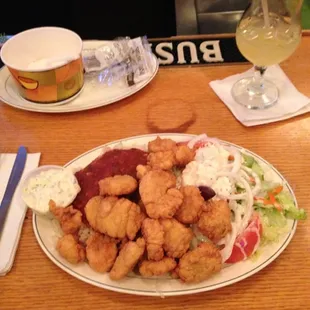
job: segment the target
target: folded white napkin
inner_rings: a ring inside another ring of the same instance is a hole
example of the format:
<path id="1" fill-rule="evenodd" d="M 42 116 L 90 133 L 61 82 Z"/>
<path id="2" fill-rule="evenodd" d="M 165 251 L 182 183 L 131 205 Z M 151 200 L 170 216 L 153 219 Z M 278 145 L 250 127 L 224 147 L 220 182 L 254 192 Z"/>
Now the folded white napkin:
<path id="1" fill-rule="evenodd" d="M 235 82 L 244 77 L 252 76 L 254 73 L 254 68 L 240 74 L 230 76 L 222 80 L 217 80 L 210 82 L 210 86 L 218 96 L 227 106 L 236 118 L 245 126 L 253 126 L 284 120 L 305 113 L 310 112 L 310 99 L 298 91 L 285 74 L 279 65 L 277 65 L 268 67 L 265 77 L 276 84 L 279 90 L 279 100 L 274 106 L 263 110 L 250 110 L 235 102 L 231 94 L 231 90 Z"/>
<path id="2" fill-rule="evenodd" d="M 7 215 L 0 241 L 0 276 L 7 274 L 10 270 L 13 264 L 15 255 L 19 241 L 24 219 L 27 209 L 26 205 L 23 202 L 19 194 L 20 187 L 22 180 L 28 172 L 37 167 L 40 159 L 40 153 L 36 153 L 32 154 L 28 154 L 22 177 L 16 189 L 10 206 Z M 1 154 L 0 157 L 0 202 L 2 200 L 16 156 L 16 154 Z"/>

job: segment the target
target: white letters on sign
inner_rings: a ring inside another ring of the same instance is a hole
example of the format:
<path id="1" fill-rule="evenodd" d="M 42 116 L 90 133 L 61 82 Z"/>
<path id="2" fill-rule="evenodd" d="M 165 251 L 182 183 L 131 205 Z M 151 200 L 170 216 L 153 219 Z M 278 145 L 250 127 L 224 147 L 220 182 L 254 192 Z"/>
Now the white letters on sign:
<path id="1" fill-rule="evenodd" d="M 167 42 L 161 42 L 156 45 L 154 52 L 158 58 L 159 63 L 160 65 L 183 64 L 194 64 L 205 63 L 224 62 L 220 46 L 220 40 L 210 40 L 208 41 L 203 41 L 201 44 L 188 41 L 179 42 L 175 41 Z M 185 60 L 185 51 L 188 51 L 189 48 L 189 56 Z M 152 48 L 152 43 L 150 45 Z"/>
<path id="2" fill-rule="evenodd" d="M 166 42 L 162 42 L 157 45 L 155 49 L 156 53 L 162 58 L 159 58 L 159 64 L 169 64 L 173 63 L 174 59 L 174 55 L 169 52 L 164 50 L 163 47 L 166 47 L 170 49 L 171 50 L 173 49 L 173 45 L 170 41 L 170 43 Z"/>
<path id="3" fill-rule="evenodd" d="M 207 62 L 223 62 L 224 60 L 222 57 L 222 56 L 219 44 L 219 40 L 215 41 L 205 41 L 200 44 L 200 50 L 203 54 L 203 59 Z M 206 47 L 210 47 L 211 45 L 211 49 Z"/>
<path id="4" fill-rule="evenodd" d="M 200 61 L 198 60 L 196 46 L 193 42 L 185 41 L 186 42 L 179 43 L 177 47 L 178 63 L 181 64 L 185 64 L 186 62 L 185 58 L 184 57 L 184 47 L 188 47 L 190 48 L 191 62 L 192 63 L 199 63 Z"/>

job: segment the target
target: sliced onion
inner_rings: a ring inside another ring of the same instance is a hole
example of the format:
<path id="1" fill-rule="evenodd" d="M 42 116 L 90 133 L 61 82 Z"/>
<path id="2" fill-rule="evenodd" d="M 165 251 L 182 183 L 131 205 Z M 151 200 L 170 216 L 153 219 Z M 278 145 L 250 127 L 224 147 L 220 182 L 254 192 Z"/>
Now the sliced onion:
<path id="1" fill-rule="evenodd" d="M 241 162 L 242 158 L 239 151 L 235 150 L 232 151 L 234 158 L 233 167 L 231 173 L 234 173 L 232 174 L 239 172 L 241 168 Z"/>
<path id="2" fill-rule="evenodd" d="M 206 134 L 203 134 L 199 135 L 188 142 L 187 146 L 190 148 L 193 148 L 197 142 L 198 142 L 202 140 L 206 140 L 208 138 Z"/>
<path id="3" fill-rule="evenodd" d="M 232 231 L 223 238 L 218 244 L 219 245 L 223 245 L 224 243 L 225 247 L 220 251 L 222 258 L 222 262 L 224 263 L 231 255 L 235 241 L 237 237 L 237 228 L 235 224 L 236 223 L 232 223 Z"/>
<path id="4" fill-rule="evenodd" d="M 244 170 L 245 171 L 241 171 L 245 174 L 247 174 L 247 178 L 249 173 L 252 177 L 253 177 L 255 181 L 255 185 L 252 191 L 253 196 L 257 195 L 261 189 L 261 181 L 259 177 L 254 171 L 247 167 L 243 166 L 242 165 L 242 170 Z"/>
<path id="5" fill-rule="evenodd" d="M 246 227 L 247 227 L 251 217 L 253 213 L 253 203 L 254 201 L 252 191 L 250 186 L 248 182 L 242 177 L 240 177 L 237 181 L 241 183 L 246 191 L 247 198 L 246 199 L 247 201 L 244 215 L 242 219 L 242 222 L 237 232 L 237 236 L 238 235 L 243 232 Z"/>

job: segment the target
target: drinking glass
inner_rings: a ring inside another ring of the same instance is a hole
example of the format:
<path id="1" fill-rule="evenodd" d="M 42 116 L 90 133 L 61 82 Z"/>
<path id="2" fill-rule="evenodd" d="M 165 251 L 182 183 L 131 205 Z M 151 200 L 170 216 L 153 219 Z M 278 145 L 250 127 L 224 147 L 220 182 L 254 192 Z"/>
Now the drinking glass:
<path id="1" fill-rule="evenodd" d="M 270 107 L 276 103 L 279 96 L 279 92 L 275 84 L 270 80 L 264 79 L 264 74 L 268 66 L 278 64 L 288 58 L 297 48 L 301 40 L 301 13 L 302 0 L 253 0 L 249 6 L 245 11 L 236 29 L 236 43 L 242 55 L 254 65 L 254 76 L 244 78 L 236 82 L 232 89 L 232 95 L 236 102 L 250 109 L 264 109 Z"/>

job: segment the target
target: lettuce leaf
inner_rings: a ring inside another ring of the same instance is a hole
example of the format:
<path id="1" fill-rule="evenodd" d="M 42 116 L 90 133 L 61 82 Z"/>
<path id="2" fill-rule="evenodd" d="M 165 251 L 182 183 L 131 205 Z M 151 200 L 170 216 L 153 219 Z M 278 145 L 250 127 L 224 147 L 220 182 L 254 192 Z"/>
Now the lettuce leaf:
<path id="1" fill-rule="evenodd" d="M 284 213 L 285 217 L 296 220 L 304 220 L 308 217 L 304 209 L 298 209 L 295 204 L 293 198 L 289 192 L 282 191 L 282 192 L 277 195 L 276 196 L 277 201 L 280 203 L 284 210 Z"/>
<path id="2" fill-rule="evenodd" d="M 271 242 L 278 241 L 280 235 L 289 231 L 288 223 L 286 218 L 283 213 L 280 212 L 274 208 L 261 208 L 257 210 L 259 213 L 261 217 L 262 229 L 262 243 L 266 243 Z"/>

